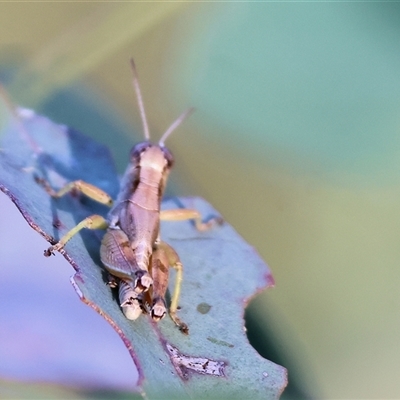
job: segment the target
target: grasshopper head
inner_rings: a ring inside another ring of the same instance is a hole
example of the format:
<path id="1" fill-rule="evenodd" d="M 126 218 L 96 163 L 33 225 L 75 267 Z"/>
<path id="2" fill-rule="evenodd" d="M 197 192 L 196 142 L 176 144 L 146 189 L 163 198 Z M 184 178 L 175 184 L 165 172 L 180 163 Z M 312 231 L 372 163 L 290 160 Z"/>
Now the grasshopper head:
<path id="1" fill-rule="evenodd" d="M 130 160 L 133 165 L 137 165 L 141 168 L 149 168 L 157 170 L 163 172 L 165 168 L 170 169 L 173 165 L 174 159 L 172 154 L 167 147 L 152 143 L 147 141 L 136 144 L 132 149 L 130 155 Z"/>

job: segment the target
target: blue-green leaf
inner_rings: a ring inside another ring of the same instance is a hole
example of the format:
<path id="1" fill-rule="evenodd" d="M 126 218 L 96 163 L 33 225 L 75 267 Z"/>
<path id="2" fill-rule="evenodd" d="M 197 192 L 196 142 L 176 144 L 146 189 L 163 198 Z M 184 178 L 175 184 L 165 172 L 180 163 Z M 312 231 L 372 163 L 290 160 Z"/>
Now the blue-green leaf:
<path id="1" fill-rule="evenodd" d="M 63 254 L 75 269 L 73 284 L 81 299 L 102 315 L 114 328 L 124 341 L 139 371 L 139 392 L 148 399 L 167 398 L 260 398 L 277 399 L 286 384 L 286 370 L 258 355 L 246 338 L 243 315 L 246 304 L 257 292 L 273 284 L 273 278 L 268 268 L 255 251 L 226 223 L 204 233 L 198 232 L 191 222 L 171 222 L 162 224 L 161 237 L 176 249 L 184 266 L 184 272 L 179 315 L 189 326 L 190 336 L 183 335 L 168 317 L 156 324 L 145 314 L 136 321 L 128 321 L 122 313 L 112 289 L 107 285 L 107 278 L 99 258 L 99 248 L 102 232 L 87 231 L 75 236 L 67 245 Z M 67 127 L 58 125 L 27 110 L 12 112 L 3 104 L 1 109 L 0 156 L 0 189 L 10 197 L 30 225 L 50 242 L 54 242 L 85 217 L 94 213 L 106 216 L 107 208 L 81 196 L 69 194 L 59 199 L 52 199 L 36 181 L 34 177 L 45 177 L 56 190 L 71 180 L 81 179 L 96 185 L 115 197 L 119 184 L 108 149 Z M 181 207 L 196 208 L 207 219 L 218 214 L 208 203 L 198 198 L 169 199 L 162 204 L 165 209 Z M 175 274 L 171 272 L 170 289 L 173 288 Z"/>

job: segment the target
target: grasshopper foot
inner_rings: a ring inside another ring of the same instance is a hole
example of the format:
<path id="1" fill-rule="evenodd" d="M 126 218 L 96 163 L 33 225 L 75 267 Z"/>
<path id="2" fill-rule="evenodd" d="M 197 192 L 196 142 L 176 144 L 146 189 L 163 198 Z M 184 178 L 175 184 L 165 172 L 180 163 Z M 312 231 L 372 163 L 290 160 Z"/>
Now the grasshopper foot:
<path id="1" fill-rule="evenodd" d="M 174 323 L 176 324 L 178 328 L 183 334 L 188 335 L 189 333 L 189 329 L 188 325 L 181 320 L 176 314 L 176 312 L 171 312 L 170 310 L 170 316 Z"/>
<path id="2" fill-rule="evenodd" d="M 112 289 L 114 289 L 118 287 L 118 282 L 116 278 L 110 274 L 108 274 L 107 279 L 107 285 Z"/>
<path id="3" fill-rule="evenodd" d="M 52 251 L 52 247 L 47 248 L 49 249 L 44 250 L 44 256 L 47 257 L 51 257 L 49 256 L 54 255 L 56 254 Z"/>
<path id="4" fill-rule="evenodd" d="M 179 330 L 184 334 L 187 335 L 189 335 L 189 329 L 186 323 L 181 322 L 180 325 L 178 325 Z"/>
<path id="5" fill-rule="evenodd" d="M 195 222 L 196 229 L 201 232 L 204 232 L 209 230 L 215 227 L 215 226 L 219 226 L 223 225 L 224 221 L 224 219 L 220 216 L 215 216 L 217 217 L 213 217 L 206 222 L 202 222 L 199 218 Z"/>
<path id="6" fill-rule="evenodd" d="M 55 251 L 57 250 L 56 247 L 56 245 L 54 245 L 44 250 L 44 256 L 46 257 L 50 257 L 51 255 L 55 255 Z"/>
<path id="7" fill-rule="evenodd" d="M 46 257 L 50 257 L 51 255 L 55 255 L 56 250 L 57 251 L 59 251 L 65 246 L 61 243 L 59 242 L 54 245 L 49 247 L 49 248 L 44 251 L 44 256 Z"/>

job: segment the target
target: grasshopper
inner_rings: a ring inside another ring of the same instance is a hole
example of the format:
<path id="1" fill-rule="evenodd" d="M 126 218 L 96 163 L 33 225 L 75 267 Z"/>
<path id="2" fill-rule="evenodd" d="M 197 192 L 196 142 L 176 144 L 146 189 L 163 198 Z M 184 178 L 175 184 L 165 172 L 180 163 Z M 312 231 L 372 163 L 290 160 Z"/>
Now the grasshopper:
<path id="1" fill-rule="evenodd" d="M 111 207 L 106 219 L 99 215 L 90 215 L 65 234 L 60 240 L 45 251 L 45 256 L 49 256 L 56 251 L 61 251 L 69 240 L 82 229 L 105 229 L 106 231 L 100 246 L 100 258 L 105 268 L 111 275 L 111 286 L 119 285 L 119 300 L 123 313 L 128 319 L 136 320 L 143 311 L 149 313 L 155 321 L 162 319 L 167 311 L 165 296 L 168 287 L 169 267 L 175 268 L 177 272 L 175 285 L 169 309 L 170 317 L 183 333 L 188 334 L 188 326 L 177 317 L 178 305 L 183 275 L 183 267 L 175 250 L 160 239 L 160 220 L 171 221 L 194 220 L 196 228 L 200 231 L 205 231 L 215 224 L 223 221 L 218 217 L 203 223 L 199 211 L 191 209 L 160 210 L 161 202 L 169 173 L 174 161 L 172 154 L 164 145 L 165 140 L 183 121 L 194 109 L 188 109 L 175 120 L 162 136 L 158 143 L 151 143 L 149 131 L 135 64 L 131 58 L 131 66 L 133 74 L 133 82 L 142 122 L 145 141 L 134 146 L 130 152 L 130 160 L 121 182 L 120 191 L 115 202 L 102 190 L 84 181 L 74 181 L 57 191 L 53 190 L 44 179 L 37 180 L 53 198 L 58 198 L 72 191 L 78 191 L 94 200 Z"/>

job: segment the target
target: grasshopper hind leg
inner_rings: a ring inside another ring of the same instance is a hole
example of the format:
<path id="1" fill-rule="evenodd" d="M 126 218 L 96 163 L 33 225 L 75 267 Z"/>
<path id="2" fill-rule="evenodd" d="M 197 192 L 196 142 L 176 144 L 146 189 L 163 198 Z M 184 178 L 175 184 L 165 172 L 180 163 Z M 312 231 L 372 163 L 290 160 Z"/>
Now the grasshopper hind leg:
<path id="1" fill-rule="evenodd" d="M 182 333 L 187 334 L 189 333 L 189 329 L 186 323 L 185 323 L 177 316 L 178 304 L 183 276 L 183 267 L 175 250 L 170 246 L 164 242 L 160 242 L 154 251 L 151 260 L 151 273 L 153 278 L 152 295 L 152 303 L 150 313 L 153 319 L 157 321 L 163 318 L 167 311 L 165 296 L 168 287 L 169 273 L 169 266 L 177 270 L 175 286 L 171 299 L 171 303 L 169 309 L 169 314 L 174 323 L 176 324 Z"/>

